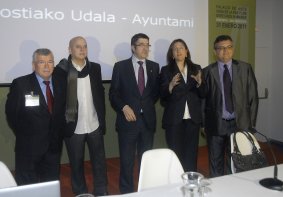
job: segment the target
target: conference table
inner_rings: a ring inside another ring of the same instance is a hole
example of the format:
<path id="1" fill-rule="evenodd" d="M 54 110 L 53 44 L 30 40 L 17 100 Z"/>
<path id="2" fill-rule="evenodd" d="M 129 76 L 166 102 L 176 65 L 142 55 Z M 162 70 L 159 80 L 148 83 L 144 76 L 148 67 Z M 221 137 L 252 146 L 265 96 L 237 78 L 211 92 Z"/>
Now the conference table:
<path id="1" fill-rule="evenodd" d="M 273 177 L 274 166 L 271 166 L 263 168 L 249 171 L 227 175 L 210 179 L 211 183 L 208 187 L 208 191 L 205 195 L 205 197 L 283 197 L 283 192 L 279 191 L 271 190 L 264 187 L 259 184 L 259 180 L 265 178 L 269 178 Z M 160 187 L 151 188 L 143 191 L 128 194 L 118 195 L 112 195 L 107 197 L 182 197 L 184 196 L 182 191 L 183 183 L 173 184 Z M 278 166 L 278 179 L 283 180 L 283 163 Z"/>

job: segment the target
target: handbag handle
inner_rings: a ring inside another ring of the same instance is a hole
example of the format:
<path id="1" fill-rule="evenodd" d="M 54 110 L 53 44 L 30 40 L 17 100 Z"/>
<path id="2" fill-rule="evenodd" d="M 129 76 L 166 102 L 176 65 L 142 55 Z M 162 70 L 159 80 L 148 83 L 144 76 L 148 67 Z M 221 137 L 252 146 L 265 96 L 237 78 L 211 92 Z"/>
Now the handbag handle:
<path id="1" fill-rule="evenodd" d="M 243 131 L 238 131 L 236 132 L 234 132 L 233 140 L 234 144 L 234 152 L 238 153 L 242 153 L 239 151 L 238 145 L 236 139 L 236 135 L 238 132 L 243 134 L 244 134 L 249 141 L 252 145 L 252 153 L 257 153 L 258 151 L 258 150 L 251 135 L 247 132 Z"/>

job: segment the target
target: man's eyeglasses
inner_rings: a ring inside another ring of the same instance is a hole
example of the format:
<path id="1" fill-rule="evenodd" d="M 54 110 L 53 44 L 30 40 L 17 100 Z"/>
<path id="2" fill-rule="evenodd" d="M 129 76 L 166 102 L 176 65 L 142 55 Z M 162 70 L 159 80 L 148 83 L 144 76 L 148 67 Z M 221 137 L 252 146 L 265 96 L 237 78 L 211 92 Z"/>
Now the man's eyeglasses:
<path id="1" fill-rule="evenodd" d="M 37 64 L 42 66 L 48 64 L 49 65 L 53 65 L 54 63 L 54 61 L 46 61 L 48 62 L 44 61 L 37 61 Z"/>
<path id="2" fill-rule="evenodd" d="M 150 44 L 146 44 L 140 43 L 141 44 L 136 44 L 135 46 L 139 47 L 148 48 L 152 46 Z"/>
<path id="3" fill-rule="evenodd" d="M 219 46 L 215 48 L 216 50 L 220 51 L 229 50 L 230 50 L 234 47 L 231 45 L 227 45 L 229 46 L 224 47 L 226 46 Z"/>

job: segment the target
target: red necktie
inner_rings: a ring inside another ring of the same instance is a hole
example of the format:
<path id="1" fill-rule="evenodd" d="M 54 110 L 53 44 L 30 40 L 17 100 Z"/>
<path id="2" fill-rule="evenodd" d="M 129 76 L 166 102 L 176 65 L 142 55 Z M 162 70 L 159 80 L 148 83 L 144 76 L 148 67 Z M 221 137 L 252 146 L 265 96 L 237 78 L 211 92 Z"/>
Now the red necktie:
<path id="1" fill-rule="evenodd" d="M 50 87 L 50 81 L 45 81 L 43 82 L 46 86 L 46 94 L 48 109 L 51 115 L 52 112 L 53 102 L 53 97 Z"/>
<path id="2" fill-rule="evenodd" d="M 142 95 L 145 87 L 144 72 L 143 65 L 142 67 L 143 63 L 142 61 L 138 61 L 138 63 L 140 66 L 139 65 L 138 76 L 138 86 L 140 94 Z"/>
<path id="3" fill-rule="evenodd" d="M 232 113 L 234 110 L 232 96 L 232 82 L 230 74 L 226 64 L 224 66 L 223 80 L 224 94 L 226 110 L 230 113 Z"/>

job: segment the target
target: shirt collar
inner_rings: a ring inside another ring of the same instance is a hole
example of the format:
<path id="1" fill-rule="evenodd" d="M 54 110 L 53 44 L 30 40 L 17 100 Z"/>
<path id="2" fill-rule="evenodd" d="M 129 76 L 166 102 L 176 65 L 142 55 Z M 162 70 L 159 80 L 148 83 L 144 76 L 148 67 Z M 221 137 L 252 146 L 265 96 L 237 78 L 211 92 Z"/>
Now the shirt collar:
<path id="1" fill-rule="evenodd" d="M 145 64 L 145 59 L 138 59 L 134 54 L 132 57 L 132 61 L 136 63 L 139 61 L 142 61 L 144 66 Z"/>
<path id="2" fill-rule="evenodd" d="M 47 81 L 45 80 L 41 77 L 41 76 L 36 73 L 35 74 L 37 79 L 40 85 L 41 83 L 42 85 L 43 81 Z M 52 84 L 52 76 L 49 76 L 51 77 L 47 80 L 51 82 L 49 83 Z"/>
<path id="3" fill-rule="evenodd" d="M 84 64 L 81 68 L 81 66 L 77 64 L 72 60 L 72 63 L 74 67 L 77 71 L 82 71 L 82 70 L 86 65 L 86 60 L 84 60 Z"/>
<path id="4" fill-rule="evenodd" d="M 226 63 L 228 69 L 230 69 L 232 65 L 232 60 L 228 61 L 230 62 L 224 63 L 220 61 L 218 61 L 218 67 L 219 65 L 222 69 Z"/>

